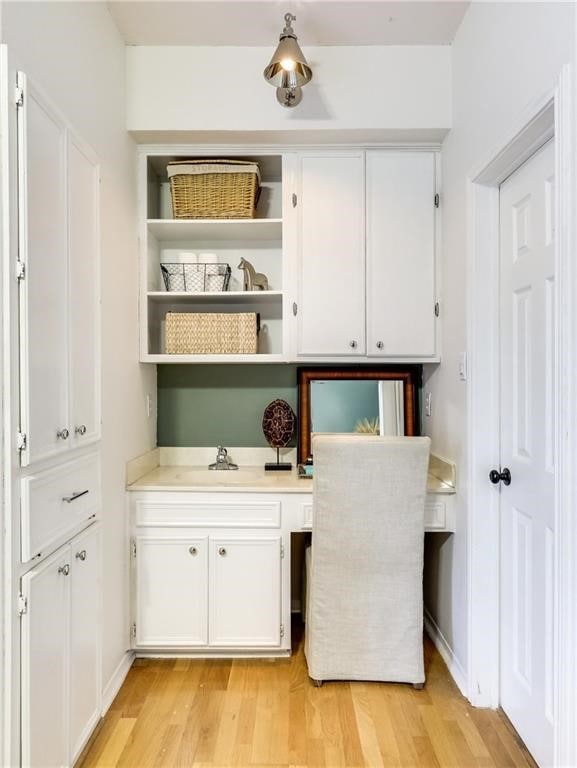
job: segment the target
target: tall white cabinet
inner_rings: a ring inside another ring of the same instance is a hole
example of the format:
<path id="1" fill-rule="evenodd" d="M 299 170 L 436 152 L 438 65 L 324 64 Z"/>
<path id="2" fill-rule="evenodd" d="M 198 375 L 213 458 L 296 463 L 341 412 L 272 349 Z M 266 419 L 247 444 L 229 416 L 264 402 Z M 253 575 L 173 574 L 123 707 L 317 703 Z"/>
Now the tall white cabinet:
<path id="1" fill-rule="evenodd" d="M 100 435 L 99 324 L 99 292 L 98 227 L 99 169 L 97 159 L 72 131 L 60 115 L 21 73 L 19 79 L 23 102 L 18 114 L 19 148 L 19 253 L 20 361 L 21 461 L 23 466 L 59 455 L 99 440 Z"/>
<path id="2" fill-rule="evenodd" d="M 14 584 L 19 584 L 20 642 L 20 724 L 22 765 L 69 766 L 76 760 L 101 714 L 101 562 L 100 539 L 101 491 L 99 442 L 100 436 L 100 356 L 99 165 L 97 159 L 59 112 L 23 73 L 18 73 L 16 90 L 18 195 L 18 253 L 15 271 L 18 279 L 19 333 L 19 384 L 20 418 L 18 438 L 21 468 L 14 493 L 20 497 L 20 562 L 15 568 Z"/>

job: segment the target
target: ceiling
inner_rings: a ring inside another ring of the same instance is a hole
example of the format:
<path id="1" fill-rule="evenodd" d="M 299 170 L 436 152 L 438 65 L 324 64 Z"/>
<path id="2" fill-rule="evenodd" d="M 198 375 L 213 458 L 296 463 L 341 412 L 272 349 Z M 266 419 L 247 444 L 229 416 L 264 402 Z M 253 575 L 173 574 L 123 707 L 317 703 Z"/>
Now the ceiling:
<path id="1" fill-rule="evenodd" d="M 441 2 L 434 0 L 286 0 L 251 0 L 108 0 L 109 10 L 126 43 L 132 45 L 265 46 L 273 47 L 282 28 L 284 12 L 296 14 L 295 30 L 302 45 L 450 45 L 469 4 L 460 0 Z"/>

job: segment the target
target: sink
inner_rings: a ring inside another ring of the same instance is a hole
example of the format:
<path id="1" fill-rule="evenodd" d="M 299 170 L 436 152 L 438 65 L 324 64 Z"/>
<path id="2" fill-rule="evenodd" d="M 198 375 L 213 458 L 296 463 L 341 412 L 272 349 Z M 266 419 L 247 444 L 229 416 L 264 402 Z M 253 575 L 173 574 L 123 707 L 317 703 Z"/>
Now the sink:
<path id="1" fill-rule="evenodd" d="M 240 468 L 237 470 L 223 470 L 193 469 L 187 468 L 175 473 L 175 479 L 180 482 L 187 483 L 200 486 L 204 485 L 208 486 L 223 485 L 245 485 L 258 480 L 262 481 L 264 472 L 259 468 Z"/>

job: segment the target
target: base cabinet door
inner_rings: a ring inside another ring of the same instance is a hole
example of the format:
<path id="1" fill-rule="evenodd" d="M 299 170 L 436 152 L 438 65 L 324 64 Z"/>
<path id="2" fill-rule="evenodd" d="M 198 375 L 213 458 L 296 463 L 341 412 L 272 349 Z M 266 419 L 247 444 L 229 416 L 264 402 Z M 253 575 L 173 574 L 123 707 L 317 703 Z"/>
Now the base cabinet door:
<path id="1" fill-rule="evenodd" d="M 70 617 L 70 729 L 71 763 L 75 761 L 100 717 L 100 689 L 101 685 L 100 664 L 101 601 L 100 552 L 100 529 L 93 527 L 76 537 L 71 548 Z"/>
<path id="2" fill-rule="evenodd" d="M 225 647 L 252 647 L 279 646 L 281 637 L 281 536 L 255 538 L 239 537 L 211 537 L 210 542 L 209 640 L 211 645 Z"/>
<path id="3" fill-rule="evenodd" d="M 67 690 L 68 643 L 68 612 L 70 584 L 70 548 L 65 547 L 22 578 L 22 593 L 27 604 L 26 612 L 22 615 L 21 636 L 21 718 L 22 764 L 25 768 L 41 766 L 50 768 L 68 765 Z"/>
<path id="4" fill-rule="evenodd" d="M 139 536 L 136 540 L 136 644 L 140 647 L 174 647 L 203 646 L 207 644 L 207 595 L 208 537 L 159 537 Z"/>

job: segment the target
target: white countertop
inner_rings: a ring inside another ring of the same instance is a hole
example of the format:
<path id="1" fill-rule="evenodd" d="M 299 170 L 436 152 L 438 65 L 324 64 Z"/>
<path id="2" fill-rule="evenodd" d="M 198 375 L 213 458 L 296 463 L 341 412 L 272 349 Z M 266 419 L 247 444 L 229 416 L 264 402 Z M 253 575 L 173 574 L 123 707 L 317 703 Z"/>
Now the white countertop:
<path id="1" fill-rule="evenodd" d="M 246 466 L 236 470 L 212 471 L 203 466 L 157 466 L 126 487 L 130 491 L 166 491 L 221 492 L 290 493 L 312 493 L 312 479 L 298 477 L 296 467 L 290 471 L 266 472 L 262 466 Z M 428 494 L 455 494 L 455 487 L 429 473 L 427 487 Z"/>

